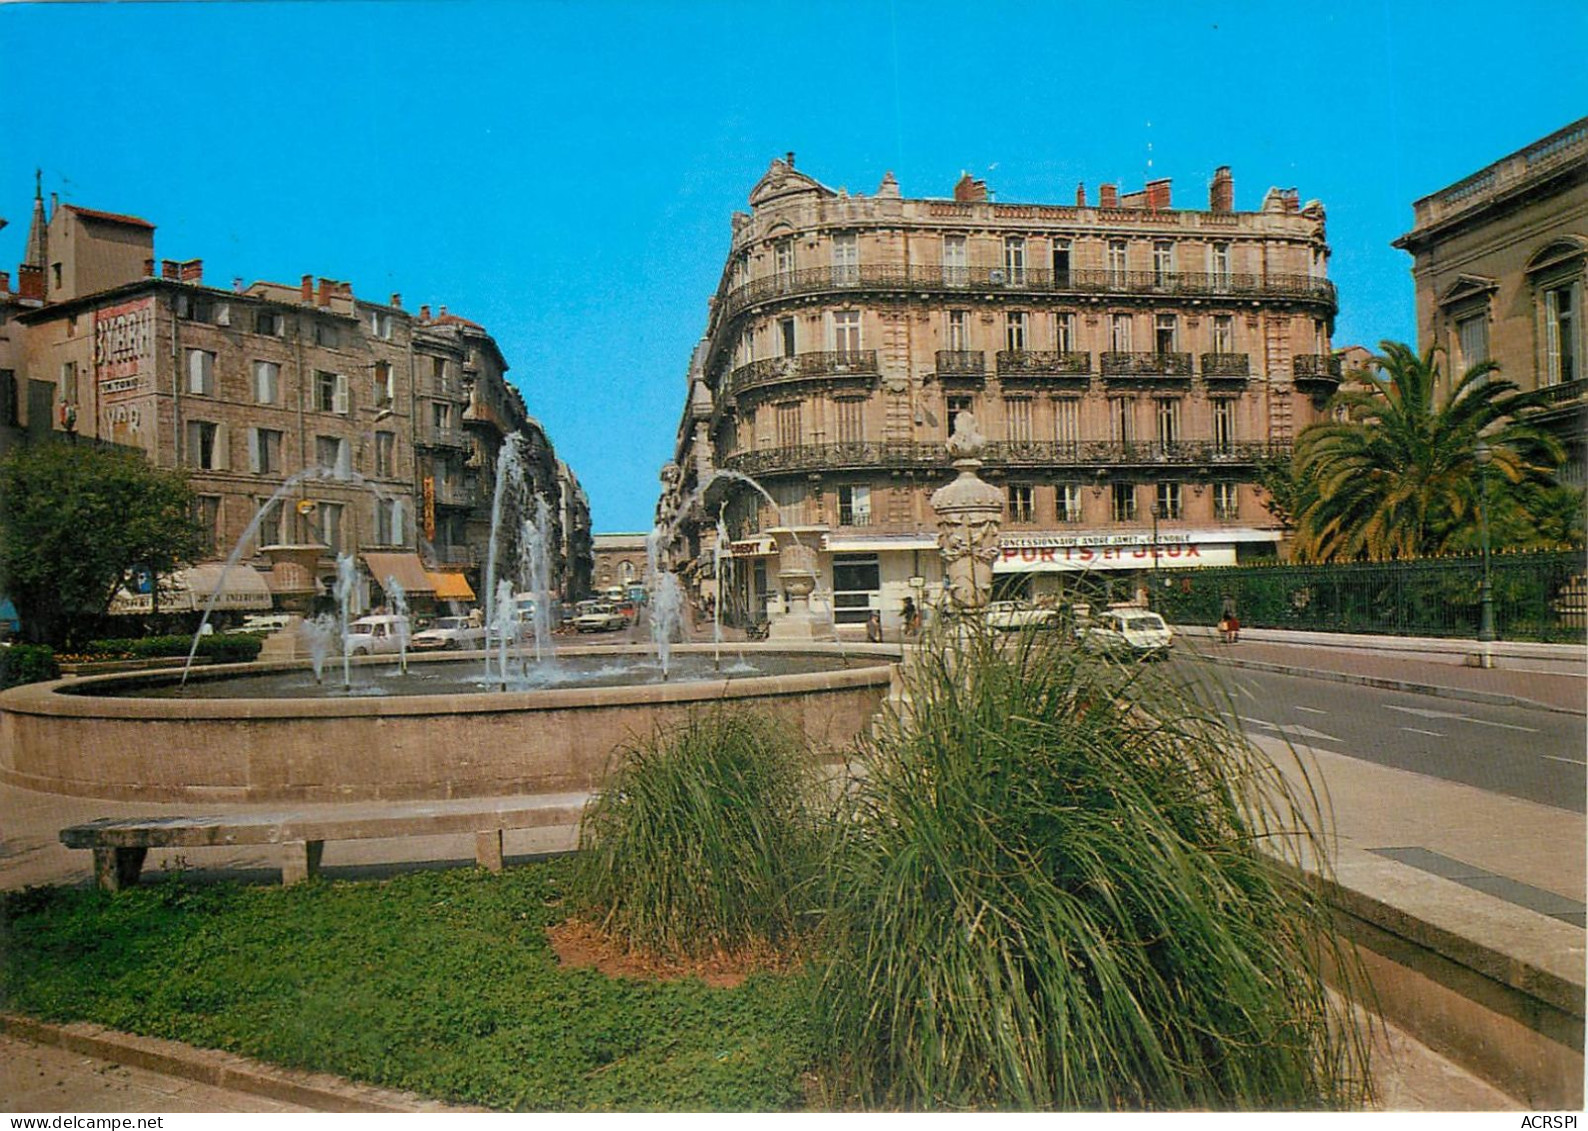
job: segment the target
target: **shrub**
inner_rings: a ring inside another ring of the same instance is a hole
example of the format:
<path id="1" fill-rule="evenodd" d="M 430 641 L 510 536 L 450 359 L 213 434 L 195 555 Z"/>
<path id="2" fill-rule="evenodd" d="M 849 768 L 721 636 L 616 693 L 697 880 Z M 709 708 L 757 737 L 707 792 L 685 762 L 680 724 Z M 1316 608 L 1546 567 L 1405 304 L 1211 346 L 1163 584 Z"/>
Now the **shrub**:
<path id="1" fill-rule="evenodd" d="M 186 657 L 192 647 L 192 637 L 188 635 L 163 635 L 137 638 L 113 638 L 90 641 L 84 650 L 84 658 L 149 658 Z M 263 646 L 263 637 L 255 634 L 229 633 L 200 637 L 196 655 L 211 658 L 215 663 L 248 662 L 256 658 Z"/>
<path id="2" fill-rule="evenodd" d="M 43 645 L 16 644 L 0 650 L 0 689 L 60 678 L 60 673 L 52 647 Z"/>
<path id="3" fill-rule="evenodd" d="M 774 718 L 724 707 L 619 750 L 619 764 L 583 817 L 574 885 L 575 904 L 615 938 L 636 949 L 689 957 L 766 946 L 781 950 L 794 946 L 807 923 L 828 823 L 819 819 L 815 763 L 802 733 Z"/>
<path id="4" fill-rule="evenodd" d="M 870 744 L 868 771 L 834 871 L 831 922 L 817 1000 L 838 1080 L 861 1103 L 897 1107 L 1119 1109 L 1333 1106 L 1357 1099 L 1365 1073 L 1365 1046 L 1322 982 L 1325 959 L 1343 959 L 1319 897 L 1268 854 L 1316 848 L 1298 796 L 1273 764 L 1164 675 L 1089 657 L 1030 632 L 1001 644 L 982 635 L 941 640 L 906 671 L 909 713 Z"/>
<path id="5" fill-rule="evenodd" d="M 214 663 L 229 663 L 250 662 L 257 658 L 263 646 L 263 636 L 254 634 L 230 633 L 203 637 L 199 641 L 198 655 L 209 657 Z M 186 655 L 186 647 L 182 654 Z"/>

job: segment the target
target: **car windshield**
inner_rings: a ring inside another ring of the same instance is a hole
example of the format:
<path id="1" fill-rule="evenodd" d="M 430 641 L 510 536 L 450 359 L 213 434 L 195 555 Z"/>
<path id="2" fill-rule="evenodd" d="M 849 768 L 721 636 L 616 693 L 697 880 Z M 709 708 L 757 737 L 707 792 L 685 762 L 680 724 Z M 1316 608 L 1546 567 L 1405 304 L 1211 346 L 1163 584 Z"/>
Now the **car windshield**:
<path id="1" fill-rule="evenodd" d="M 433 628 L 439 630 L 447 630 L 461 628 L 463 624 L 462 618 L 440 618 L 435 623 Z"/>
<path id="2" fill-rule="evenodd" d="M 364 624 L 356 623 L 349 627 L 351 634 L 360 635 L 369 635 L 374 633 L 374 626 L 370 624 Z"/>
<path id="3" fill-rule="evenodd" d="M 1126 628 L 1134 630 L 1160 630 L 1165 627 L 1164 622 L 1156 615 L 1129 617 L 1124 623 Z"/>

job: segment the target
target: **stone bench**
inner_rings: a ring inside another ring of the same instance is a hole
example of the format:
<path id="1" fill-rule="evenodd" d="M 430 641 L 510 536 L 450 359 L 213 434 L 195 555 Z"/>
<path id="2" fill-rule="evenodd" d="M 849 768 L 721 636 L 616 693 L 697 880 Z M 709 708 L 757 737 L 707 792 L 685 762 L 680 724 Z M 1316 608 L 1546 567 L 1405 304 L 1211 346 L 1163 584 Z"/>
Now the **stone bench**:
<path id="1" fill-rule="evenodd" d="M 296 811 L 250 812 L 191 817 L 105 818 L 61 829 L 59 840 L 68 847 L 92 849 L 96 883 L 110 892 L 137 883 L 149 848 L 175 848 L 280 845 L 282 883 L 293 884 L 316 875 L 325 841 L 474 833 L 477 863 L 489 870 L 500 871 L 503 859 L 502 838 L 505 830 L 577 825 L 590 795 L 586 792 L 528 797 L 358 804 Z"/>

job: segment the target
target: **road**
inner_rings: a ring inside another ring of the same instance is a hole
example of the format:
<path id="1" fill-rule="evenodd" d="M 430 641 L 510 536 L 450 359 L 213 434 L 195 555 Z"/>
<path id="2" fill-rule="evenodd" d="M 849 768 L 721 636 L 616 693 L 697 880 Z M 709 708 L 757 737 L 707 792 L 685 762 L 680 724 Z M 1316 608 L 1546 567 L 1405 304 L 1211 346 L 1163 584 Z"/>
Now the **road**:
<path id="1" fill-rule="evenodd" d="M 1588 721 L 1582 716 L 1531 708 L 1491 705 L 1304 677 L 1214 666 L 1179 657 L 1170 663 L 1176 673 L 1203 687 L 1206 697 L 1247 734 L 1287 738 L 1294 746 L 1308 746 L 1579 813 L 1588 807 Z"/>

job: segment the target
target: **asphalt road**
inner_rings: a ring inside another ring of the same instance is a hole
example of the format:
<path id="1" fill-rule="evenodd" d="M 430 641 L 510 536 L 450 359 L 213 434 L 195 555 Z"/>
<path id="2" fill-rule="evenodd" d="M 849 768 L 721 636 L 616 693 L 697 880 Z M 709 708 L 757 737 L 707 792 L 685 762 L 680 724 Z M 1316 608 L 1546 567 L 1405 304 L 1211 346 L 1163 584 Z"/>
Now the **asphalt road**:
<path id="1" fill-rule="evenodd" d="M 1578 813 L 1588 809 L 1588 720 L 1581 716 L 1528 708 L 1491 705 L 1298 676 L 1212 666 L 1185 659 L 1171 660 L 1173 671 L 1203 686 L 1207 699 L 1248 734 L 1287 738 L 1296 747 L 1306 746 L 1362 759 L 1395 769 L 1411 771 Z"/>

